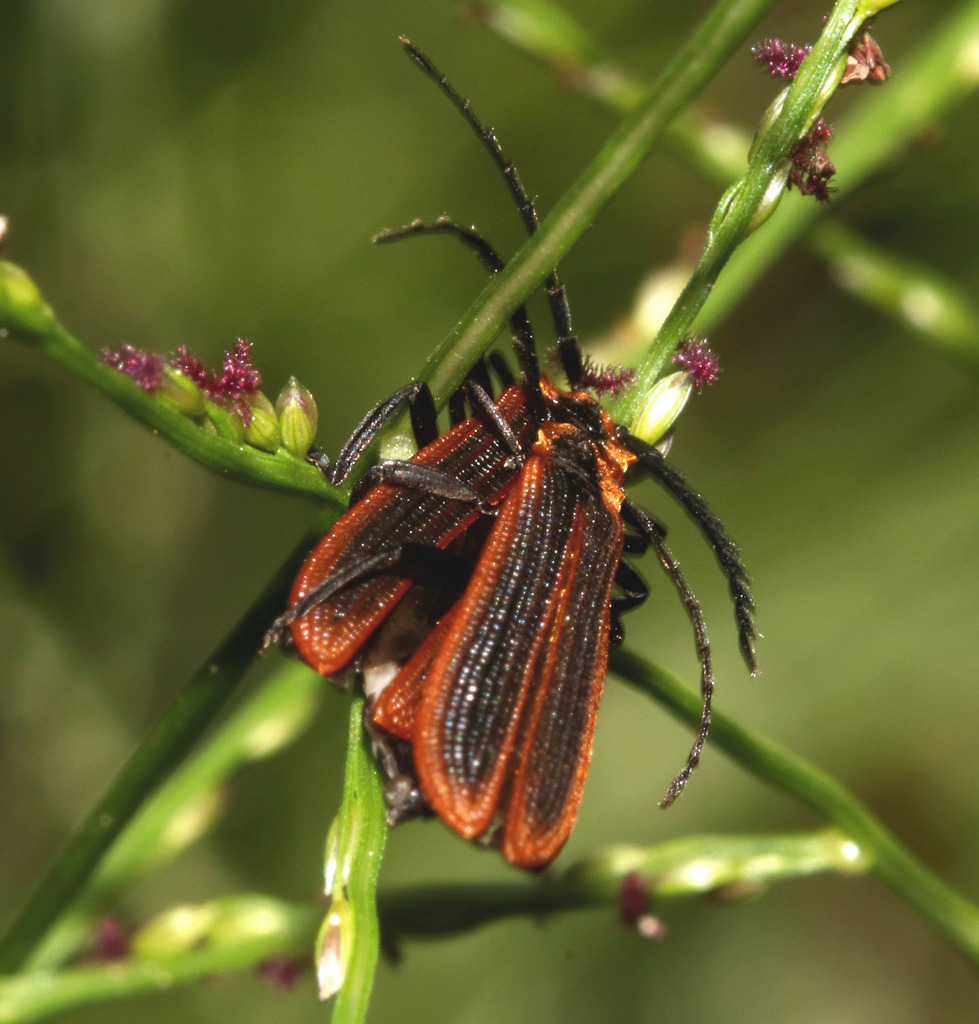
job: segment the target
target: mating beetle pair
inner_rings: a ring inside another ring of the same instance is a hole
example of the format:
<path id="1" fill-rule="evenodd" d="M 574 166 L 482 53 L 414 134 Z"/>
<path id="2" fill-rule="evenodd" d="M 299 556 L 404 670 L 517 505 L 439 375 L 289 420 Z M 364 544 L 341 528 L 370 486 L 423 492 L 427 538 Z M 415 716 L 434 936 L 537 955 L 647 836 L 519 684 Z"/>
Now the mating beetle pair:
<path id="1" fill-rule="evenodd" d="M 425 384 L 412 384 L 374 408 L 327 471 L 332 483 L 341 484 L 391 414 L 407 401 L 419 450 L 410 460 L 381 462 L 370 471 L 352 506 L 312 552 L 294 583 L 289 609 L 273 627 L 275 636 L 288 629 L 299 656 L 326 677 L 354 668 L 362 670 L 369 702 L 369 729 L 388 779 L 389 818 L 394 821 L 428 807 L 463 837 L 494 840 L 512 865 L 540 870 L 557 855 L 575 825 L 610 648 L 622 640 L 621 614 L 646 599 L 646 585 L 623 556 L 654 549 L 692 619 L 702 672 L 703 708 L 699 735 L 663 802 L 675 799 L 698 762 L 709 727 L 713 680 L 707 634 L 699 605 L 664 541 L 666 529 L 626 496 L 626 473 L 641 469 L 656 479 L 695 520 L 728 579 L 744 658 L 754 672 L 752 601 L 742 560 L 722 524 L 659 451 L 616 423 L 583 388 L 584 370 L 563 287 L 553 272 L 545 283 L 568 390 L 560 388 L 540 372 L 530 321 L 522 305 L 510 317 L 521 378 L 515 381 L 503 360 L 490 357 L 503 392 L 495 398 L 487 366 L 480 362 L 449 405 L 453 426 L 439 437 L 434 404 Z M 417 47 L 403 39 L 407 52 L 465 116 L 501 170 L 530 233 L 537 229 L 537 210 L 493 134 Z M 471 248 L 492 273 L 504 264 L 480 235 L 444 218 L 379 236 L 380 242 L 425 233 L 450 233 Z"/>

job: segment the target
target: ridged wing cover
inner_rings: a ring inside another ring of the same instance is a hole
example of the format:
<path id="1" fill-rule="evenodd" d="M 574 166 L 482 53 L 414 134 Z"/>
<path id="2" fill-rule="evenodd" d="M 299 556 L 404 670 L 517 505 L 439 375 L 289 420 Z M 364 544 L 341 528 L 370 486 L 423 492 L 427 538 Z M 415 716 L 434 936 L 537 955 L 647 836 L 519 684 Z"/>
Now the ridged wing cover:
<path id="1" fill-rule="evenodd" d="M 362 559 L 412 543 L 446 549 L 479 515 L 472 503 L 454 500 L 399 485 L 382 483 L 372 489 L 340 519 L 313 551 L 295 580 L 290 601 L 291 608 L 324 581 L 354 568 Z M 346 667 L 411 586 L 412 580 L 404 574 L 381 573 L 352 582 L 291 624 L 292 635 L 303 659 L 323 675 L 334 675 Z M 471 416 L 416 453 L 411 462 L 445 471 L 470 485 L 489 500 L 494 500 L 519 471 L 506 444 L 478 418 Z M 514 385 L 501 394 L 497 408 L 519 439 L 529 430 L 525 389 Z"/>
<path id="2" fill-rule="evenodd" d="M 461 835 L 473 839 L 502 821 L 503 854 L 515 865 L 531 868 L 546 865 L 561 849 L 573 826 L 590 757 L 595 718 L 607 666 L 610 595 L 622 549 L 621 484 L 624 471 L 602 443 L 580 442 L 555 456 L 555 443 L 575 431 L 567 425 L 545 424 L 530 457 L 508 490 L 466 591 L 380 698 L 374 710 L 374 722 L 413 744 L 415 767 L 424 794 L 438 814 Z"/>

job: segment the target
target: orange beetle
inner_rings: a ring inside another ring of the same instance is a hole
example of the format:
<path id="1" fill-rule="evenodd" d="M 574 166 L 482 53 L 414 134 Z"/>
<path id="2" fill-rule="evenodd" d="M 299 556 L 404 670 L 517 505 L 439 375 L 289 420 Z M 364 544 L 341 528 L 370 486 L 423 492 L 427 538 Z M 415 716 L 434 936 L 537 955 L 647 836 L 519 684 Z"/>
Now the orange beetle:
<path id="1" fill-rule="evenodd" d="M 391 822 L 428 808 L 464 838 L 493 840 L 512 865 L 539 870 L 554 860 L 575 825 L 611 645 L 622 640 L 620 615 L 647 596 L 645 584 L 622 556 L 654 548 L 693 620 L 704 698 L 700 733 L 663 802 L 676 798 L 698 761 L 709 726 L 713 683 L 708 642 L 700 608 L 664 541 L 666 529 L 629 499 L 624 489 L 627 471 L 642 468 L 664 486 L 698 524 L 728 578 L 744 657 L 754 671 L 752 603 L 743 564 L 723 525 L 659 451 L 616 424 L 584 388 L 587 374 L 571 326 L 564 290 L 553 273 L 546 283 L 568 390 L 560 389 L 539 371 L 530 323 L 522 306 L 511 317 L 521 380 L 516 383 L 500 360 L 493 363 L 504 389 L 495 399 L 485 365 L 479 365 L 450 405 L 455 425 L 437 437 L 434 404 L 425 384 L 411 384 L 370 412 L 327 473 L 340 484 L 391 413 L 407 401 L 420 450 L 409 460 L 382 462 L 369 472 L 359 498 L 312 552 L 295 581 L 288 611 L 275 623 L 275 636 L 288 629 L 298 655 L 326 677 L 362 669 L 369 702 L 369 729 L 388 779 L 387 796 Z M 502 170 L 530 231 L 538 225 L 534 205 L 494 136 L 421 52 L 404 40 L 409 54 L 463 112 Z M 493 273 L 504 264 L 481 236 L 444 218 L 379 236 L 380 242 L 424 233 L 448 233 L 468 244 Z"/>

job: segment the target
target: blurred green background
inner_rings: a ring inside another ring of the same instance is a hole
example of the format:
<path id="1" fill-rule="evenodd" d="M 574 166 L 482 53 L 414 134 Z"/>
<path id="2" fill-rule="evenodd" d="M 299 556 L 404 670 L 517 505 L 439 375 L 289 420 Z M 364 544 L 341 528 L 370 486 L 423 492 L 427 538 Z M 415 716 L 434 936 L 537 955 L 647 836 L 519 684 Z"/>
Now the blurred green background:
<path id="1" fill-rule="evenodd" d="M 379 229 L 445 213 L 480 226 L 505 253 L 521 243 L 520 226 L 483 152 L 458 117 L 399 52 L 399 32 L 421 44 L 495 127 L 545 213 L 611 133 L 618 116 L 564 90 L 551 75 L 466 18 L 457 3 L 164 0 L 28 0 L 4 4 L 0 42 L 0 211 L 11 219 L 3 255 L 28 269 L 68 328 L 92 348 L 125 342 L 165 352 L 185 343 L 215 362 L 238 335 L 252 339 L 270 396 L 294 373 L 318 396 L 321 446 L 334 452 L 367 408 L 410 378 L 484 283 L 471 257 L 436 239 L 376 250 L 369 240 Z M 975 375 L 937 355 L 910 330 L 840 292 L 816 257 L 796 246 L 712 335 L 725 375 L 682 418 L 672 457 L 726 519 L 753 572 L 762 633 L 760 677 L 748 680 L 737 657 L 725 590 L 702 545 L 669 503 L 644 486 L 642 500 L 674 525 L 673 544 L 709 614 L 719 679 L 718 706 L 838 775 L 939 875 L 978 897 L 979 764 L 975 637 L 979 590 L 979 416 Z M 0 916 L 5 920 L 155 715 L 249 603 L 316 514 L 313 505 L 221 480 L 186 460 L 28 350 L 5 342 L 0 345 L 0 795 Z M 970 968 L 903 905 L 872 881 L 827 877 L 786 884 L 742 905 L 662 904 L 669 942 L 645 945 L 603 911 L 496 925 L 450 941 L 406 944 L 402 963 L 380 967 L 372 1021 L 849 1021 L 890 1023 L 974 1020 L 979 991 Z M 211 837 L 129 896 L 118 912 L 132 925 L 172 903 L 253 888 L 295 900 L 316 896 L 324 833 L 338 803 L 345 703 L 329 691 L 315 725 L 287 752 L 236 777 L 224 819 Z M 820 823 L 711 751 L 680 803 L 664 814 L 655 803 L 685 755 L 689 737 L 647 699 L 609 682 L 579 824 L 560 864 L 610 842 L 652 843 L 689 833 L 793 830 Z M 892 252 L 936 268 L 973 296 L 977 289 L 977 98 L 971 97 L 866 189 L 825 210 Z M 646 273 L 675 259 L 688 229 L 702 230 L 720 193 L 665 156 L 652 156 L 561 266 L 582 336 L 598 335 L 627 313 Z M 71 1021 L 324 1020 L 309 975 L 291 995 L 246 977 L 73 1013 Z M 567 8 L 636 75 L 653 77 L 709 7 L 708 3 L 568 0 Z M 472 849 L 435 823 L 411 823 L 391 834 L 381 883 L 511 877 L 497 857 Z M 651 564 L 652 600 L 627 620 L 628 643 L 695 679 L 688 623 Z M 709 111 L 751 130 L 778 86 L 740 53 L 703 97 Z M 907 0 L 879 21 L 875 34 L 896 74 L 943 4 Z M 828 6 L 824 1 L 783 4 L 756 34 L 811 41 Z M 828 118 L 865 97 L 856 88 L 834 100 Z"/>

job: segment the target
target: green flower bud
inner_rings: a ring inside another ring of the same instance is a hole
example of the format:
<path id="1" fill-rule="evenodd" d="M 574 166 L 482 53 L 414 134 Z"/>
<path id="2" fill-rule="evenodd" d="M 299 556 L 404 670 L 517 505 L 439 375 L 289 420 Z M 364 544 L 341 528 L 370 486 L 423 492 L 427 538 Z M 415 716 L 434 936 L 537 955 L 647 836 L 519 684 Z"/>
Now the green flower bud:
<path id="1" fill-rule="evenodd" d="M 345 898 L 334 898 L 321 927 L 316 943 L 316 971 L 320 999 L 325 1000 L 336 994 L 342 986 L 349 965 L 350 951 L 353 947 L 354 916 L 350 905 Z"/>
<path id="2" fill-rule="evenodd" d="M 132 946 L 134 954 L 151 958 L 167 957 L 206 945 L 216 947 L 237 945 L 246 940 L 283 933 L 288 925 L 287 914 L 276 900 L 264 896 L 247 894 L 218 899 L 199 905 L 184 905 L 170 908 L 148 922 L 134 937 Z"/>
<path id="3" fill-rule="evenodd" d="M 260 390 L 248 397 L 247 403 L 251 413 L 251 420 L 245 428 L 244 438 L 247 443 L 262 450 L 273 452 L 279 448 L 282 442 L 278 418 L 271 402 Z"/>
<path id="4" fill-rule="evenodd" d="M 786 189 L 791 164 L 787 161 L 773 176 L 768 185 L 757 210 L 751 220 L 748 230 L 752 232 L 762 225 L 775 211 Z"/>
<path id="5" fill-rule="evenodd" d="M 630 431 L 639 438 L 651 444 L 655 444 L 666 434 L 681 412 L 695 387 L 690 372 L 683 370 L 671 374 L 657 381 L 649 393 L 630 427 Z"/>
<path id="6" fill-rule="evenodd" d="M 278 396 L 275 406 L 281 432 L 282 446 L 297 458 L 304 458 L 312 445 L 316 433 L 318 418 L 316 403 L 311 393 L 294 377 L 290 377 L 286 385 Z"/>
<path id="7" fill-rule="evenodd" d="M 53 314 L 34 282 L 21 268 L 7 261 L 0 261 L 0 337 L 10 330 L 31 334 L 40 332 L 50 328 L 54 319 Z"/>
<path id="8" fill-rule="evenodd" d="M 260 895 L 246 894 L 223 898 L 211 902 L 209 906 L 214 909 L 215 915 L 209 934 L 209 941 L 214 947 L 238 945 L 246 940 L 284 933 L 288 926 L 288 917 L 280 903 L 272 898 Z"/>
<path id="9" fill-rule="evenodd" d="M 189 905 L 172 907 L 152 919 L 133 936 L 132 951 L 136 957 L 160 958 L 182 953 L 198 946 L 205 940 L 215 920 L 216 910 L 211 904 L 194 906 Z"/>
<path id="10" fill-rule="evenodd" d="M 324 893 L 328 896 L 332 896 L 334 892 L 339 851 L 339 817 L 333 819 L 326 841 L 324 860 L 325 864 L 324 871 Z M 345 884 L 346 879 L 342 879 L 341 884 Z"/>
<path id="11" fill-rule="evenodd" d="M 203 415 L 205 408 L 205 397 L 198 385 L 185 374 L 172 366 L 166 365 L 156 394 L 162 402 L 188 417 L 197 417 Z"/>
<path id="12" fill-rule="evenodd" d="M 207 419 L 205 423 L 205 428 L 208 433 L 213 433 L 224 439 L 238 444 L 244 439 L 245 429 L 240 416 L 229 412 L 226 408 L 209 400 L 205 405 L 205 415 Z"/>
<path id="13" fill-rule="evenodd" d="M 776 96 L 763 115 L 757 129 L 747 157 L 749 164 L 754 157 L 761 143 L 765 139 L 780 115 L 782 114 L 789 91 L 787 86 Z"/>

